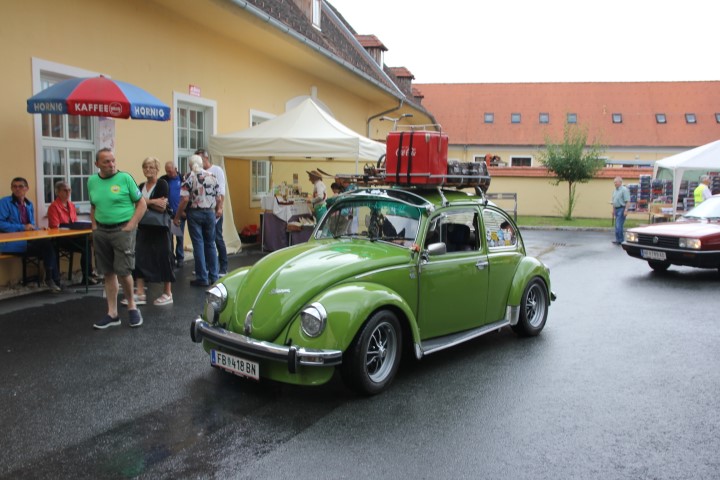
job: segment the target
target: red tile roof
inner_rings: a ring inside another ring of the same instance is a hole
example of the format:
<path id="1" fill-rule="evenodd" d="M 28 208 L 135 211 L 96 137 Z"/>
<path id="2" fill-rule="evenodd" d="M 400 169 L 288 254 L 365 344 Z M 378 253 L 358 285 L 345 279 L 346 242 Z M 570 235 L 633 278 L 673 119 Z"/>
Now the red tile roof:
<path id="1" fill-rule="evenodd" d="M 544 145 L 546 134 L 557 140 L 561 138 L 568 113 L 576 113 L 578 125 L 589 129 L 588 142 L 595 140 L 608 147 L 694 147 L 720 139 L 720 125 L 716 118 L 720 111 L 720 81 L 700 81 L 694 82 L 562 83 L 454 84 L 413 84 L 424 95 L 423 106 L 430 111 L 448 134 L 451 144 L 471 145 L 536 146 Z M 511 113 L 521 113 L 521 124 L 511 124 Z M 685 113 L 694 113 L 698 123 L 687 124 Z M 657 124 L 655 114 L 666 114 L 667 124 Z M 548 113 L 550 120 L 548 124 L 540 124 L 539 113 Z M 622 123 L 614 124 L 611 117 L 615 113 L 622 113 Z M 494 123 L 484 123 L 485 112 L 494 114 Z"/>
<path id="2" fill-rule="evenodd" d="M 355 37 L 362 46 L 366 48 L 380 48 L 383 52 L 388 50 L 382 42 L 374 35 L 364 35 L 356 34 Z"/>
<path id="3" fill-rule="evenodd" d="M 393 74 L 394 75 L 399 78 L 409 78 L 413 79 L 415 78 L 413 74 L 405 67 L 389 67 L 389 69 Z"/>

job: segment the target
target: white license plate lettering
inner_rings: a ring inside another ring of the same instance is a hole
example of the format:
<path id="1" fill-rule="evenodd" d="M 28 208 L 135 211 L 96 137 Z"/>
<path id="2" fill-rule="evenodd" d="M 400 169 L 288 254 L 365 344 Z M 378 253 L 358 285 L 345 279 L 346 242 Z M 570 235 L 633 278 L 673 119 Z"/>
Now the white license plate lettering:
<path id="1" fill-rule="evenodd" d="M 664 261 L 666 260 L 666 252 L 660 251 L 641 249 L 641 255 L 644 259 Z"/>
<path id="2" fill-rule="evenodd" d="M 211 364 L 219 367 L 238 375 L 254 379 L 259 381 L 259 363 L 254 362 L 221 352 L 216 350 L 211 350 Z"/>

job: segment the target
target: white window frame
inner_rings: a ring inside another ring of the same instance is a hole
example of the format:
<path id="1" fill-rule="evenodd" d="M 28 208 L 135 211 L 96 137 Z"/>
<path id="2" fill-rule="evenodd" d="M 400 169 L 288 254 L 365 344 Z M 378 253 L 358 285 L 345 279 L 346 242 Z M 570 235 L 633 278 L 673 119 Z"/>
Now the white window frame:
<path id="1" fill-rule="evenodd" d="M 250 190 L 249 188 L 250 202 L 252 207 L 259 207 L 262 197 L 268 194 L 270 190 L 270 186 L 272 171 L 272 163 L 268 160 L 251 160 L 249 176 L 250 178 Z M 251 109 L 249 113 L 249 123 L 252 127 L 256 126 L 265 121 L 275 118 L 276 115 L 258 110 Z M 257 175 L 256 172 L 262 170 L 267 174 L 263 175 Z"/>
<path id="2" fill-rule="evenodd" d="M 178 126 L 177 110 L 179 105 L 185 104 L 198 107 L 206 111 L 205 119 L 206 123 L 205 134 L 205 146 L 200 148 L 207 149 L 207 145 L 211 136 L 216 134 L 217 116 L 217 101 L 173 91 L 173 108 L 172 112 L 173 124 L 173 155 L 174 161 L 179 172 L 187 172 L 187 167 L 186 162 L 181 161 L 181 151 L 179 147 Z M 182 158 L 187 158 L 187 156 L 183 156 Z"/>
<path id="3" fill-rule="evenodd" d="M 322 5 L 322 0 L 312 0 L 312 24 L 316 29 L 321 30 Z"/>
<path id="4" fill-rule="evenodd" d="M 36 202 L 35 207 L 37 214 L 37 224 L 41 226 L 47 226 L 47 211 L 50 204 L 44 201 L 47 192 L 50 196 L 54 199 L 54 187 L 50 193 L 45 191 L 44 181 L 45 177 L 43 168 L 44 160 L 44 147 L 47 143 L 42 137 L 42 115 L 33 114 L 33 122 L 35 153 L 35 185 L 31 185 L 36 191 Z M 31 61 L 32 75 L 32 91 L 34 95 L 42 91 L 42 76 L 54 76 L 67 78 L 80 77 L 95 77 L 101 73 L 33 57 Z M 97 149 L 101 147 L 98 143 L 99 139 L 98 130 L 98 121 L 95 117 L 92 125 L 93 131 L 93 158 Z M 76 202 L 79 215 L 83 216 L 89 214 L 90 206 L 88 201 Z M 70 180 L 68 172 L 64 174 L 66 180 Z M 71 143 L 63 141 L 59 143 L 67 143 L 68 147 Z M 114 134 L 111 142 L 114 144 Z"/>

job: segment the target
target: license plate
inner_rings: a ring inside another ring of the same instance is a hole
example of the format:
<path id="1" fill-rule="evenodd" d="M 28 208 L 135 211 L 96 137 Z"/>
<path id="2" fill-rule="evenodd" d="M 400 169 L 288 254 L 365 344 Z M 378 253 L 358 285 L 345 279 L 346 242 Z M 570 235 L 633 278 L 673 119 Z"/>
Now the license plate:
<path id="1" fill-rule="evenodd" d="M 237 375 L 258 380 L 259 380 L 259 363 L 254 362 L 231 355 L 215 350 L 211 350 L 211 364 L 226 370 Z"/>
<path id="2" fill-rule="evenodd" d="M 666 252 L 660 251 L 641 249 L 641 254 L 642 258 L 652 260 L 666 261 Z"/>

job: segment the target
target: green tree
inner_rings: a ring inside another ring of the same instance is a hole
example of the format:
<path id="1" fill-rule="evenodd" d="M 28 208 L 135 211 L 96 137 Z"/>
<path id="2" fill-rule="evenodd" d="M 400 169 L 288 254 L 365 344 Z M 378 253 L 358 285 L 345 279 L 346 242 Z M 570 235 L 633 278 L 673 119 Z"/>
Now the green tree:
<path id="1" fill-rule="evenodd" d="M 564 220 L 572 220 L 572 215 L 577 202 L 576 187 L 577 183 L 587 183 L 598 171 L 604 167 L 604 160 L 600 158 L 603 152 L 603 147 L 596 142 L 588 146 L 587 141 L 588 134 L 586 129 L 577 125 L 567 124 L 564 129 L 562 143 L 554 143 L 550 137 L 546 135 L 546 145 L 545 150 L 539 153 L 540 162 L 554 174 L 556 178 L 553 183 L 558 186 L 561 182 L 568 182 L 568 198 L 566 207 L 561 205 Z"/>

